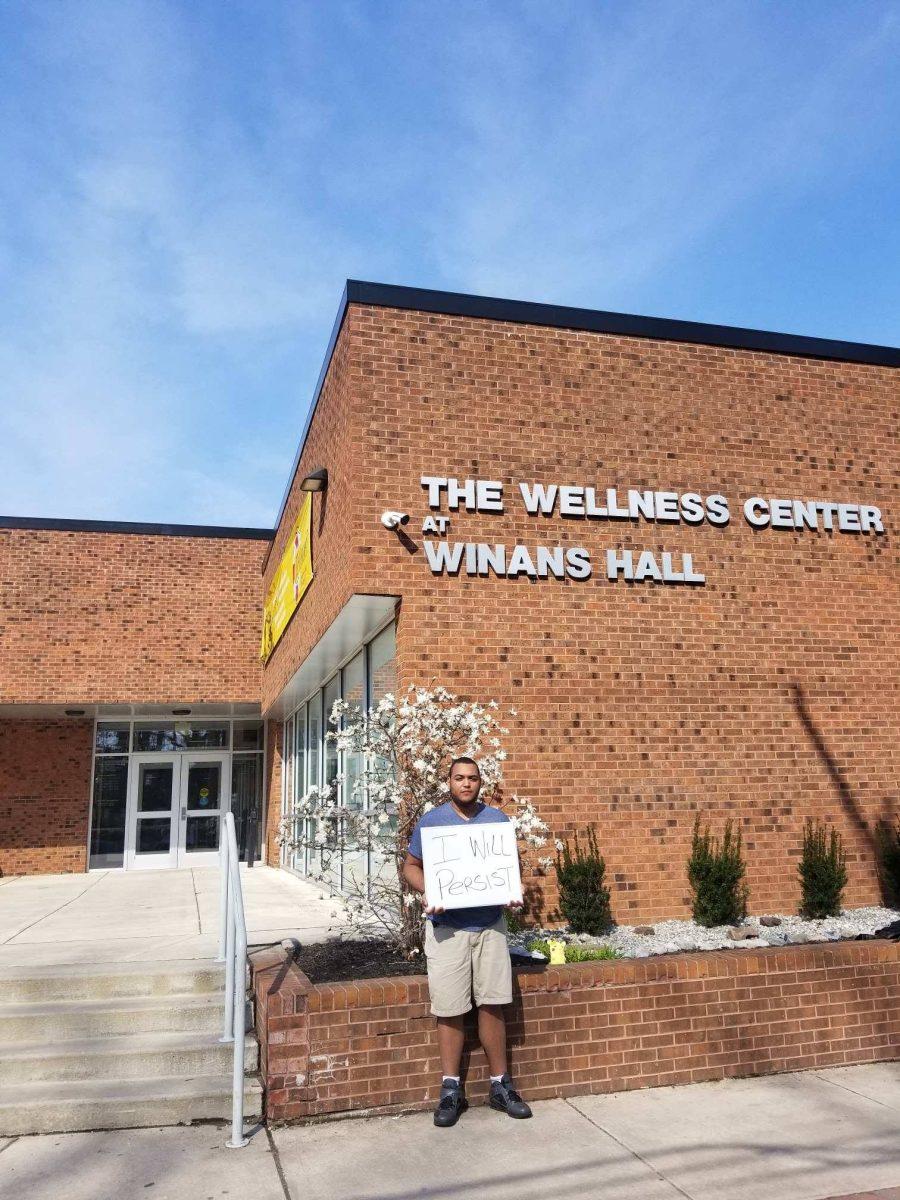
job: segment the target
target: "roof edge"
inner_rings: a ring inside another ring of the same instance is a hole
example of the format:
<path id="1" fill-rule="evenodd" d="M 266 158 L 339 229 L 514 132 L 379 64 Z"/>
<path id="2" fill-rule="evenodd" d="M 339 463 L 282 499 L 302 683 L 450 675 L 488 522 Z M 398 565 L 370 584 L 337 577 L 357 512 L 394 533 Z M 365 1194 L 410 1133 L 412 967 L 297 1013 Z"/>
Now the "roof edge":
<path id="1" fill-rule="evenodd" d="M 353 304 L 438 314 L 667 341 L 895 368 L 900 367 L 900 348 L 666 318 L 657 318 L 564 306 L 348 279 L 345 285 L 298 446 L 279 507 L 272 544 L 263 564 L 265 570 L 287 503 L 348 305 Z"/>
<path id="2" fill-rule="evenodd" d="M 820 358 L 889 367 L 900 367 L 900 348 L 667 318 L 650 317 L 543 303 L 522 301 L 353 280 L 348 280 L 345 291 L 348 302 L 408 310 L 660 340 L 665 340 L 802 357 Z"/>
<path id="3" fill-rule="evenodd" d="M 0 515 L 0 529 L 20 529 L 143 535 L 154 536 L 215 538 L 223 539 L 272 541 L 275 531 L 270 529 L 138 522 L 65 519 L 6 516 Z"/>

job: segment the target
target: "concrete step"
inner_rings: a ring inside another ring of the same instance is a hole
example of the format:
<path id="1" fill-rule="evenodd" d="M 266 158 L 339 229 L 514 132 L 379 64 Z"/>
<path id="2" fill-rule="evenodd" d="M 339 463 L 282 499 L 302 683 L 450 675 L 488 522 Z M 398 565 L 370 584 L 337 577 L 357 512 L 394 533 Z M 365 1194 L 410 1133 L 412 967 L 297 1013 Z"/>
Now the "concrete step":
<path id="1" fill-rule="evenodd" d="M 86 1000 L 119 997 L 162 996 L 207 993 L 224 990 L 224 966 L 212 960 L 166 960 L 155 962 L 101 963 L 88 965 L 54 966 L 0 969 L 0 1005 L 59 1000 Z"/>
<path id="2" fill-rule="evenodd" d="M 216 1034 L 181 1033 L 147 1033 L 64 1041 L 54 1044 L 50 1041 L 0 1044 L 0 1088 L 9 1087 L 19 1082 L 152 1079 L 162 1077 L 229 1076 L 233 1059 L 233 1043 L 221 1043 Z M 258 1049 L 255 1037 L 245 1039 L 245 1071 L 254 1072 L 258 1065 Z"/>
<path id="3" fill-rule="evenodd" d="M 0 1087 L 0 1136 L 189 1124 L 198 1120 L 229 1120 L 231 1115 L 231 1078 L 217 1075 L 176 1078 L 19 1083 Z M 244 1102 L 245 1124 L 257 1121 L 261 1116 L 262 1090 L 258 1080 L 249 1078 L 245 1081 Z"/>
<path id="4" fill-rule="evenodd" d="M 221 1030 L 224 1016 L 223 991 L 164 997 L 123 997 L 94 1000 L 63 1000 L 26 1004 L 0 1004 L 0 1042 L 34 1041 L 38 1033 L 50 1043 L 71 1039 L 150 1032 L 181 1032 L 190 1031 L 213 1033 Z M 246 1011 L 247 1029 L 252 1026 L 249 1002 Z"/>

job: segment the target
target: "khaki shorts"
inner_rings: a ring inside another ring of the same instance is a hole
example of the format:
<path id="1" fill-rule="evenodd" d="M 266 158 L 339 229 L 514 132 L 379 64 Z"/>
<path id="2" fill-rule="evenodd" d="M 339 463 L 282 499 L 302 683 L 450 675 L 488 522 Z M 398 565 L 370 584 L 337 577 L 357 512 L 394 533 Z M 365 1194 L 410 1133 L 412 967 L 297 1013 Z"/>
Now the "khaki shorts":
<path id="1" fill-rule="evenodd" d="M 441 1017 L 449 1017 L 463 1014 L 471 1009 L 473 993 L 476 1005 L 507 1004 L 512 1001 L 512 974 L 505 920 L 502 916 L 488 928 L 473 932 L 427 922 L 425 947 L 432 1014 Z"/>

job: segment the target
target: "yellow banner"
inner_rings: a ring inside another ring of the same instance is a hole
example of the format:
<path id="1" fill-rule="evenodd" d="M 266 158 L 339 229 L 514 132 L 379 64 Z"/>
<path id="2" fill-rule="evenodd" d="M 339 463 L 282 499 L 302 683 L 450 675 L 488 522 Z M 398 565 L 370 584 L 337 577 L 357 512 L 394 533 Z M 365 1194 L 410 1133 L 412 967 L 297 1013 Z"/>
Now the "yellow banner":
<path id="1" fill-rule="evenodd" d="M 273 577 L 264 606 L 264 618 L 260 656 L 263 662 L 268 660 L 313 578 L 311 548 L 311 519 L 312 495 L 307 493 L 295 523 L 284 553 Z"/>

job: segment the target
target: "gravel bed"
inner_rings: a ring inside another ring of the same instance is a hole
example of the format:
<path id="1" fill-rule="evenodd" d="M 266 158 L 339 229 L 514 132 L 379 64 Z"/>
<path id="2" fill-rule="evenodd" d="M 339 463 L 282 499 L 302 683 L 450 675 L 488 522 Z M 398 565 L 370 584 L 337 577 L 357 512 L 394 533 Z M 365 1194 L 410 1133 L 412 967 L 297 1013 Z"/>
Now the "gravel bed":
<path id="1" fill-rule="evenodd" d="M 760 925 L 760 917 L 748 917 L 743 927 L 754 931 L 754 936 L 734 941 L 729 935 L 730 926 L 703 927 L 690 920 L 665 920 L 652 923 L 653 934 L 636 933 L 634 926 L 620 925 L 603 937 L 573 934 L 563 930 L 530 930 L 510 938 L 511 945 L 522 946 L 536 938 L 552 937 L 576 944 L 593 947 L 609 946 L 628 958 L 640 958 L 669 953 L 702 950 L 752 948 L 856 939 L 861 935 L 869 935 L 900 918 L 900 910 L 881 907 L 868 907 L 842 911 L 839 916 L 816 920 L 806 920 L 796 915 L 772 914 L 780 923 L 770 927 Z"/>

